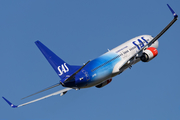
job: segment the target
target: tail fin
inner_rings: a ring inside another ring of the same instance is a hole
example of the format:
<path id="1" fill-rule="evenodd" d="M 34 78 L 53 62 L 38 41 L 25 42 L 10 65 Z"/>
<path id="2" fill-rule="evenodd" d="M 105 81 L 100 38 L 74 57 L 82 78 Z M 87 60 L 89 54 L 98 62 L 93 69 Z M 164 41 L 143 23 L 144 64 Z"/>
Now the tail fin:
<path id="1" fill-rule="evenodd" d="M 82 66 L 72 66 L 68 64 L 60 58 L 49 49 L 39 41 L 36 41 L 35 43 L 40 50 L 51 65 L 61 79 L 66 78 L 64 77 L 69 77 L 66 75 L 70 75 L 74 73 L 72 72 L 74 72 Z"/>

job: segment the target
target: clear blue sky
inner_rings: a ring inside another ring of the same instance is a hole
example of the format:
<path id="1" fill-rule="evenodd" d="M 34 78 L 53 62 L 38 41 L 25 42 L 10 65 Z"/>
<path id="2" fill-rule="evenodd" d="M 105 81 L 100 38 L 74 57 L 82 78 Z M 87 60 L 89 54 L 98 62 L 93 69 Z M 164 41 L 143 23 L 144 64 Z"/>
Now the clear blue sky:
<path id="1" fill-rule="evenodd" d="M 59 78 L 39 50 L 34 43 L 37 39 L 42 42 L 63 59 L 70 64 L 77 65 L 82 65 L 91 59 L 93 59 L 104 53 L 109 49 L 113 48 L 134 37 L 144 34 L 149 34 L 155 36 L 174 18 L 166 5 L 168 2 L 174 10 L 180 15 L 180 0 L 174 0 L 106 0 L 34 0 L 2 0 L 0 3 L 0 52 L 1 59 L 0 68 L 0 96 L 4 96 L 16 105 L 29 101 L 59 90 L 64 88 L 61 86 L 26 99 L 20 100 L 23 97 L 43 89 L 59 82 Z M 179 49 L 180 41 L 180 22 L 179 20 L 159 39 L 160 45 L 158 49 L 159 53 L 157 57 L 148 63 L 144 63 L 140 62 L 120 75 L 113 78 L 113 81 L 108 85 L 100 89 L 94 87 L 77 91 L 73 90 L 61 97 L 58 95 L 17 109 L 13 109 L 2 99 L 0 99 L 0 120 L 70 120 L 74 119 L 79 120 L 93 120 L 97 119 L 110 120 L 180 120 L 180 81 L 179 77 L 180 59 Z"/>

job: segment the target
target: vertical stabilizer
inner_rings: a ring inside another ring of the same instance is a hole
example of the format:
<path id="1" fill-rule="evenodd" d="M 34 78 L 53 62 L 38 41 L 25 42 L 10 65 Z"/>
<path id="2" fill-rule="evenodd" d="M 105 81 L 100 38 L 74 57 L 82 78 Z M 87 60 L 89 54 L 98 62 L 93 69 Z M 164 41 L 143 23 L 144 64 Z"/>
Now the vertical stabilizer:
<path id="1" fill-rule="evenodd" d="M 69 77 L 66 75 L 70 75 L 74 73 L 72 72 L 74 72 L 82 66 L 72 66 L 68 64 L 60 58 L 49 49 L 43 44 L 39 41 L 36 41 L 35 43 L 43 54 L 48 61 L 56 72 L 61 79 L 66 78 L 64 77 Z"/>

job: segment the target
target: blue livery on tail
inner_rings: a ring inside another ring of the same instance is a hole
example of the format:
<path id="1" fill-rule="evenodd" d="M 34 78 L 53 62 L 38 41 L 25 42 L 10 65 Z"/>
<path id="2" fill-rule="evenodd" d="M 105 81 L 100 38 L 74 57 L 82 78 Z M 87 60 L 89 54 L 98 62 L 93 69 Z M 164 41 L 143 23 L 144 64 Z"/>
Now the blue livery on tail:
<path id="1" fill-rule="evenodd" d="M 60 58 L 49 49 L 43 44 L 40 41 L 36 41 L 35 43 L 45 57 L 51 65 L 61 79 L 63 79 L 67 76 L 65 75 L 69 75 L 74 74 L 72 73 L 81 67 L 82 66 L 72 66 L 68 64 Z"/>
<path id="2" fill-rule="evenodd" d="M 1 97 L 13 108 L 15 108 L 23 106 L 43 99 L 56 95 L 60 94 L 60 96 L 64 95 L 68 91 L 72 89 L 78 90 L 83 88 L 87 88 L 95 86 L 95 87 L 100 88 L 104 87 L 112 81 L 112 77 L 118 75 L 127 69 L 132 67 L 132 65 L 133 65 L 140 61 L 144 62 L 148 62 L 157 56 L 158 52 L 157 50 L 158 46 L 158 39 L 175 23 L 178 18 L 178 16 L 169 5 L 168 6 L 174 17 L 174 19 L 155 37 L 154 38 L 150 35 L 141 35 L 130 40 L 126 42 L 107 52 L 99 57 L 91 61 L 89 61 L 85 64 L 81 66 L 78 66 L 70 65 L 64 61 L 60 58 L 44 45 L 39 41 L 36 41 L 35 43 L 55 71 L 60 78 L 60 81 L 56 84 L 52 86 L 23 98 L 22 99 L 26 98 L 45 91 L 58 86 L 61 85 L 66 88 L 53 93 L 34 100 L 19 105 L 15 105 L 13 104 L 4 97 Z"/>

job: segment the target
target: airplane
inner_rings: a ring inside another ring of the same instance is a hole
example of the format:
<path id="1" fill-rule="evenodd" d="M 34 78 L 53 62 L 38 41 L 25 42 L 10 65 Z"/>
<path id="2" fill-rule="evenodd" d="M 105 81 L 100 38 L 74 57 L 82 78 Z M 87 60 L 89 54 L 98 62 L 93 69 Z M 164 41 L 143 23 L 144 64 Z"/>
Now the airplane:
<path id="1" fill-rule="evenodd" d="M 69 65 L 69 64 L 64 61 L 55 54 L 52 51 L 39 41 L 36 41 L 35 43 L 47 60 L 53 68 L 61 80 L 56 84 L 50 87 L 35 93 L 23 98 L 22 99 L 26 98 L 45 91 L 58 86 L 61 85 L 66 88 L 37 99 L 19 105 L 15 105 L 13 104 L 4 97 L 2 97 L 12 108 L 16 108 L 27 105 L 34 102 L 50 97 L 55 95 L 59 95 L 61 96 L 67 93 L 67 91 L 72 90 L 72 89 L 79 90 L 85 88 L 93 87 L 94 86 L 98 88 L 101 88 L 105 86 L 111 82 L 113 77 L 120 74 L 127 69 L 132 67 L 132 65 L 133 65 L 140 61 L 144 62 L 148 62 L 155 58 L 156 57 L 158 53 L 157 49 L 159 44 L 158 39 L 175 23 L 178 18 L 178 16 L 171 7 L 167 4 L 168 7 L 172 13 L 174 17 L 172 21 L 155 37 L 154 38 L 150 35 L 141 35 L 134 38 L 110 50 L 97 58 L 90 60 L 82 66 Z"/>

